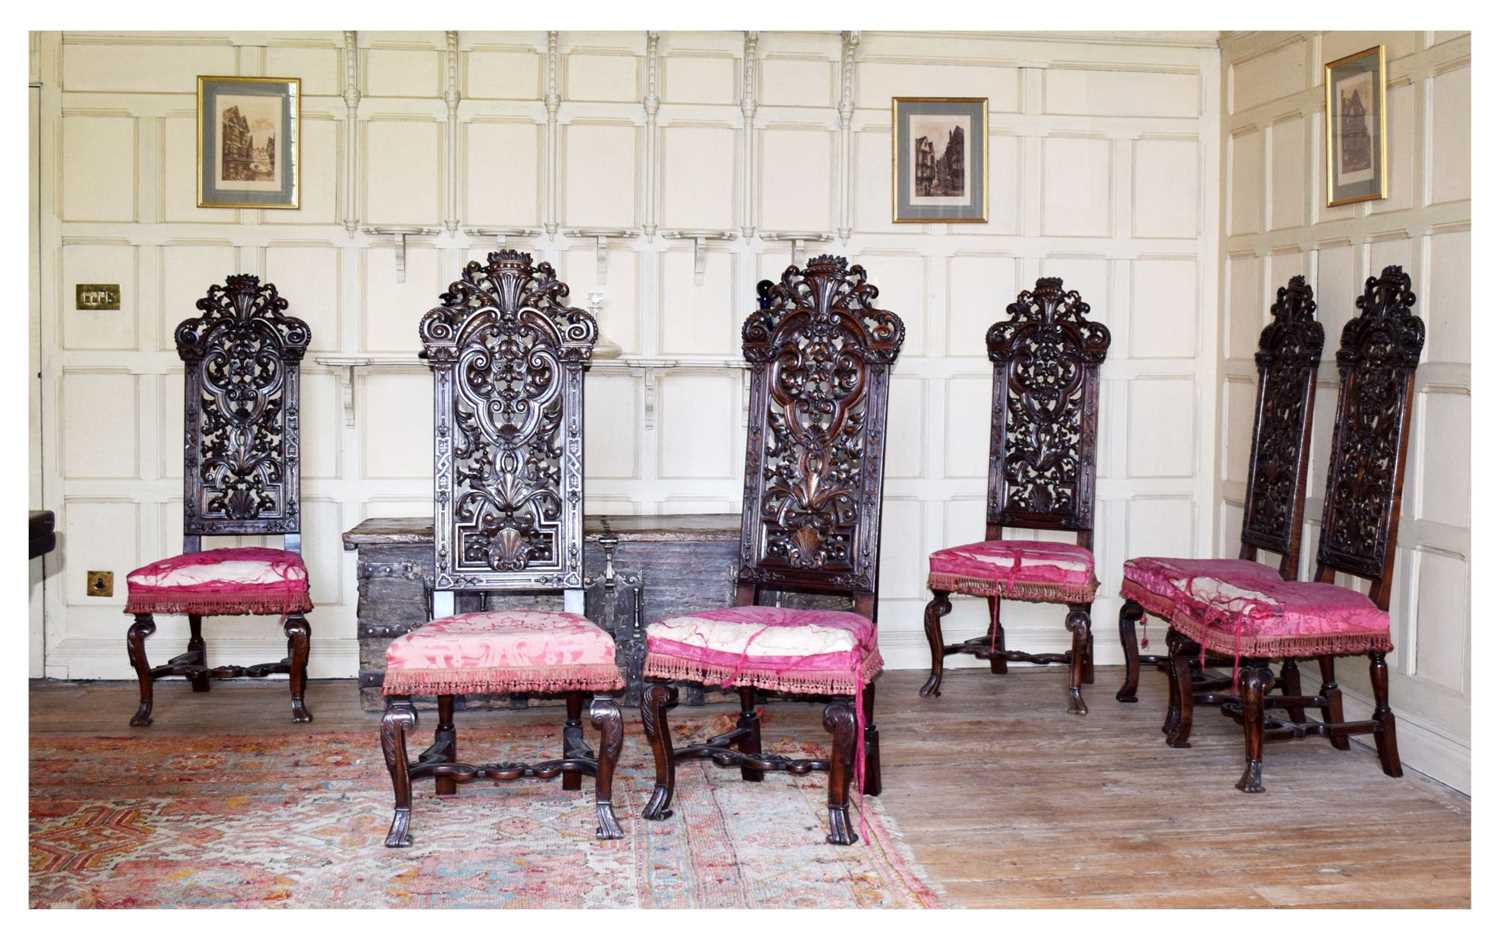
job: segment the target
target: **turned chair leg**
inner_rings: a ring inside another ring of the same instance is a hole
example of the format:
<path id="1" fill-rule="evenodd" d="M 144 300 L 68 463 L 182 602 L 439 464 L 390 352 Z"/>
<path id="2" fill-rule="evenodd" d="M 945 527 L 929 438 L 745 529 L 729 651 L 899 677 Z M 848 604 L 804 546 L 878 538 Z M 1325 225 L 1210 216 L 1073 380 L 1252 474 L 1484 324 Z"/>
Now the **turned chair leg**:
<path id="1" fill-rule="evenodd" d="M 856 717 L 851 698 L 839 697 L 830 702 L 824 710 L 824 728 L 833 735 L 828 781 L 829 843 L 837 845 L 851 845 L 858 841 L 851 822 L 849 812 L 849 796 L 855 752 L 856 734 Z"/>
<path id="2" fill-rule="evenodd" d="M 1342 724 L 1344 720 L 1341 691 L 1336 681 L 1335 672 L 1335 661 L 1332 655 L 1318 656 L 1319 667 L 1322 680 L 1319 695 L 1327 702 L 1321 709 L 1324 725 Z M 1335 749 L 1348 750 L 1350 745 L 1347 734 L 1331 731 L 1328 735 L 1330 743 Z"/>
<path id="3" fill-rule="evenodd" d="M 862 706 L 864 714 L 864 761 L 862 794 L 869 796 L 879 796 L 883 788 L 881 776 L 878 726 L 875 722 L 875 684 L 872 679 L 863 690 Z"/>
<path id="4" fill-rule="evenodd" d="M 139 685 L 139 707 L 129 722 L 131 726 L 149 726 L 152 722 L 151 714 L 153 706 L 153 683 L 151 671 L 145 650 L 145 640 L 156 631 L 153 615 L 146 613 L 135 614 L 134 622 L 127 632 L 127 652 L 129 661 L 136 672 Z"/>
<path id="5" fill-rule="evenodd" d="M 188 618 L 190 633 L 190 637 L 187 648 L 187 652 L 194 654 L 193 661 L 196 665 L 203 667 L 203 671 L 192 674 L 190 680 L 193 693 L 204 693 L 210 691 L 210 681 L 207 671 L 207 660 L 206 645 L 202 633 L 202 615 L 190 614 Z"/>
<path id="6" fill-rule="evenodd" d="M 296 723 L 309 722 L 314 718 L 304 702 L 311 633 L 310 624 L 302 614 L 294 614 L 286 618 L 284 630 L 288 640 L 289 680 L 293 719 Z"/>
<path id="7" fill-rule="evenodd" d="M 563 756 L 565 760 L 584 750 L 583 733 L 581 718 L 583 706 L 583 692 L 572 692 L 565 695 L 566 715 L 563 735 L 564 751 Z M 583 774 L 579 771 L 569 771 L 565 770 L 562 775 L 562 790 L 567 791 L 581 791 Z"/>
<path id="8" fill-rule="evenodd" d="M 1284 695 L 1290 697 L 1302 696 L 1300 670 L 1295 658 L 1288 657 L 1283 659 L 1281 670 L 1281 688 Z M 1299 704 L 1286 705 L 1289 718 L 1294 722 L 1301 723 L 1307 721 L 1305 707 Z"/>
<path id="9" fill-rule="evenodd" d="M 1372 718 L 1379 726 L 1374 735 L 1378 754 L 1384 774 L 1393 777 L 1402 777 L 1403 770 L 1398 751 L 1395 719 L 1388 702 L 1388 671 L 1384 653 L 1370 653 L 1370 674 L 1372 691 L 1375 699 L 1375 707 Z"/>
<path id="10" fill-rule="evenodd" d="M 388 697 L 381 725 L 381 746 L 392 782 L 394 794 L 394 815 L 385 843 L 388 848 L 408 847 L 413 843 L 409 832 L 411 812 L 411 783 L 406 745 L 407 732 L 415 727 L 417 716 L 410 699 L 403 697 Z"/>
<path id="11" fill-rule="evenodd" d="M 611 840 L 623 838 L 623 832 L 614 812 L 612 801 L 612 784 L 623 742 L 623 719 L 618 706 L 611 697 L 596 695 L 591 702 L 589 712 L 591 724 L 600 731 L 600 745 L 595 776 L 596 839 Z"/>
<path id="12" fill-rule="evenodd" d="M 1093 632 L 1090 625 L 1086 640 L 1083 679 L 1084 684 L 1090 685 L 1094 684 L 1094 649 L 1095 645 Z"/>
<path id="13" fill-rule="evenodd" d="M 923 697 L 940 697 L 944 665 L 943 639 L 940 624 L 941 618 L 953 610 L 948 598 L 951 592 L 932 590 L 933 598 L 925 608 L 924 617 L 924 628 L 931 654 L 931 669 L 929 677 L 921 688 L 919 694 Z"/>
<path id="14" fill-rule="evenodd" d="M 1119 613 L 1119 634 L 1123 652 L 1126 672 L 1125 680 L 1115 695 L 1118 702 L 1136 702 L 1140 670 L 1140 657 L 1135 625 L 1144 614 L 1144 609 L 1134 601 L 1127 600 L 1122 606 Z"/>
<path id="15" fill-rule="evenodd" d="M 755 691 L 753 687 L 743 687 L 738 689 L 740 701 L 740 713 L 736 728 L 749 731 L 737 739 L 736 748 L 744 755 L 759 755 L 762 751 L 760 718 L 755 706 Z M 764 771 L 742 765 L 740 769 L 743 780 L 753 782 L 764 781 Z"/>
<path id="16" fill-rule="evenodd" d="M 994 652 L 989 659 L 992 674 L 1008 674 L 1008 660 L 1005 654 L 1006 646 L 1003 626 L 1000 619 L 1000 607 L 1001 599 L 997 596 L 986 597 L 990 618 L 990 631 Z"/>
<path id="17" fill-rule="evenodd" d="M 673 815 L 670 807 L 675 787 L 675 760 L 667 718 L 667 710 L 675 700 L 674 689 L 664 683 L 651 681 L 643 691 L 640 706 L 644 732 L 651 747 L 655 764 L 655 784 L 653 793 L 642 814 L 645 819 L 664 820 Z"/>
<path id="18" fill-rule="evenodd" d="M 1176 748 L 1190 747 L 1194 702 L 1192 665 L 1189 660 L 1191 648 L 1185 638 L 1173 631 L 1169 631 L 1167 639 L 1169 654 L 1169 707 L 1163 727 L 1167 745 Z"/>
<path id="19" fill-rule="evenodd" d="M 456 727 L 454 720 L 455 695 L 438 695 L 437 700 L 438 719 L 432 746 L 419 756 L 419 762 L 425 762 L 430 759 L 436 759 L 449 763 L 456 763 L 457 759 Z M 439 796 L 450 796 L 457 794 L 457 783 L 451 776 L 439 775 L 434 777 L 435 793 Z"/>
<path id="20" fill-rule="evenodd" d="M 1273 681 L 1272 672 L 1266 664 L 1243 664 L 1238 677 L 1239 693 L 1241 702 L 1245 744 L 1245 769 L 1235 788 L 1247 793 L 1263 793 L 1264 789 L 1261 780 L 1264 722 L 1264 696 Z"/>
<path id="21" fill-rule="evenodd" d="M 1088 605 L 1069 605 L 1069 611 L 1066 622 L 1072 633 L 1072 647 L 1069 662 L 1069 702 L 1067 713 L 1072 714 L 1085 715 L 1089 712 L 1082 694 L 1082 686 L 1085 682 L 1085 669 L 1090 630 L 1090 618 Z"/>

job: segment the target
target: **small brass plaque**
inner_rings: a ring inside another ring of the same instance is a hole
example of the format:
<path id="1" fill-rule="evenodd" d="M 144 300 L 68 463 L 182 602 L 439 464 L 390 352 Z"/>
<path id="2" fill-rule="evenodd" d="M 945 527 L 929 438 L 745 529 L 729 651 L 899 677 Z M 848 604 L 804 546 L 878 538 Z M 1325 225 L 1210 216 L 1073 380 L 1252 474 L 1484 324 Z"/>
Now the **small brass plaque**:
<path id="1" fill-rule="evenodd" d="M 80 283 L 75 285 L 76 310 L 120 310 L 121 290 L 119 284 L 92 284 Z"/>
<path id="2" fill-rule="evenodd" d="M 87 574 L 87 581 L 86 590 L 87 596 L 96 596 L 109 597 L 113 596 L 113 571 L 101 571 L 89 570 Z"/>

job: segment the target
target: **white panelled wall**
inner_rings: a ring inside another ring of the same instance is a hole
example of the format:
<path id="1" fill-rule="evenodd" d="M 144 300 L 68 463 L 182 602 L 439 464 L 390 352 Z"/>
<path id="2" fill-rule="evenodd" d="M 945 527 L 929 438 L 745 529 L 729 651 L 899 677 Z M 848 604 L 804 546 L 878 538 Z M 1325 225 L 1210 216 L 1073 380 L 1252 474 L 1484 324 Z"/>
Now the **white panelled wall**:
<path id="1" fill-rule="evenodd" d="M 430 378 L 412 363 L 416 321 L 460 268 L 496 245 L 495 231 L 557 265 L 579 302 L 602 290 L 602 328 L 627 354 L 588 378 L 587 496 L 591 512 L 738 512 L 744 433 L 738 330 L 759 278 L 779 274 L 803 234 L 802 255 L 830 250 L 860 261 L 909 330 L 893 383 L 880 605 L 882 647 L 892 668 L 925 667 L 922 615 L 927 552 L 982 537 L 990 375 L 983 334 L 1017 292 L 1041 275 L 1062 275 L 1115 335 L 1104 371 L 1096 544 L 1103 589 L 1094 609 L 1100 663 L 1119 662 L 1114 628 L 1120 565 L 1129 555 L 1206 553 L 1214 548 L 1221 55 L 1211 34 L 1034 36 L 868 33 L 328 33 L 282 34 L 34 34 L 36 80 L 40 82 L 44 500 L 59 511 L 62 542 L 46 584 L 46 675 L 126 678 L 122 576 L 137 564 L 180 550 L 182 377 L 170 334 L 208 284 L 239 270 L 271 279 L 315 332 L 304 370 L 304 546 L 313 577 L 313 675 L 355 674 L 355 566 L 338 536 L 367 516 L 430 512 Z M 194 198 L 194 76 L 202 74 L 299 76 L 304 83 L 301 210 L 198 210 Z M 890 101 L 892 95 L 988 96 L 990 221 L 980 226 L 891 224 Z M 210 659 L 239 662 L 279 656 L 283 640 L 272 622 L 210 621 Z M 1065 649 L 1061 610 L 1015 604 L 1004 614 L 1015 645 Z M 73 283 L 120 282 L 124 309 L 92 314 L 72 309 Z M 159 662 L 184 642 L 185 623 L 167 617 L 148 648 Z M 964 601 L 947 622 L 955 637 L 983 629 L 982 604 Z M 115 571 L 116 597 L 85 597 L 86 570 Z"/>
<path id="2" fill-rule="evenodd" d="M 1314 285 L 1326 339 L 1316 406 L 1302 564 L 1304 578 L 1313 576 L 1337 389 L 1334 360 L 1342 325 L 1354 315 L 1365 277 L 1397 263 L 1410 275 L 1428 335 L 1418 376 L 1391 604 L 1394 654 L 1388 658 L 1401 753 L 1405 762 L 1467 792 L 1470 787 L 1470 39 L 1467 33 L 1339 33 L 1235 34 L 1223 43 L 1224 227 L 1216 505 L 1220 551 L 1237 551 L 1254 406 L 1254 350 L 1276 288 L 1300 272 Z M 1379 43 L 1387 46 L 1389 199 L 1326 208 L 1323 63 Z M 1367 668 L 1355 657 L 1339 661 L 1347 715 L 1371 708 Z M 1367 582 L 1343 581 L 1366 590 Z"/>

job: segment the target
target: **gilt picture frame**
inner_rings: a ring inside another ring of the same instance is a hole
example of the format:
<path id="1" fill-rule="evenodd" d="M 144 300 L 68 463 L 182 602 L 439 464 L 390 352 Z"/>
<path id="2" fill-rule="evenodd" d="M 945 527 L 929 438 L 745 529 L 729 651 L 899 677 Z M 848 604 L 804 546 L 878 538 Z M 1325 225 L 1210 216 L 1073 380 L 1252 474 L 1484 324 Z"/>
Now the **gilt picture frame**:
<path id="1" fill-rule="evenodd" d="M 1388 198 L 1387 146 L 1386 53 L 1384 45 L 1378 45 L 1324 64 L 1325 110 L 1326 202 L 1329 207 Z"/>
<path id="2" fill-rule="evenodd" d="M 282 77 L 197 76 L 197 207 L 206 208 L 298 209 L 300 202 L 300 142 L 301 100 L 300 79 Z"/>
<path id="3" fill-rule="evenodd" d="M 988 98 L 893 97 L 891 106 L 892 172 L 892 221 L 896 223 L 984 223 L 988 221 Z"/>

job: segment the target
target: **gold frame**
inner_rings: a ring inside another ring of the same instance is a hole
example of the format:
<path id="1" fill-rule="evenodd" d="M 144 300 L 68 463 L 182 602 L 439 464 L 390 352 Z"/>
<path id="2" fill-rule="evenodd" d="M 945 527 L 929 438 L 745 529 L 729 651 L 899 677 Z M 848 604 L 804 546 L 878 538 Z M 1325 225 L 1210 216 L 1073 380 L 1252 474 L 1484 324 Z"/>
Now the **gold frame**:
<path id="1" fill-rule="evenodd" d="M 988 224 L 990 187 L 989 166 L 988 97 L 892 97 L 891 102 L 891 200 L 892 223 L 905 224 Z M 981 104 L 980 109 L 982 124 L 980 136 L 983 188 L 980 218 L 924 218 L 900 217 L 899 186 L 899 106 L 904 103 L 922 103 Z"/>
<path id="2" fill-rule="evenodd" d="M 1325 184 L 1326 207 L 1330 208 L 1369 201 L 1388 199 L 1388 158 L 1386 50 L 1384 44 L 1377 45 L 1348 55 L 1324 64 Z M 1374 193 L 1335 199 L 1334 171 L 1333 94 L 1331 79 L 1333 70 L 1346 63 L 1369 56 L 1375 52 L 1378 60 L 1377 77 L 1379 111 L 1378 134 L 1379 172 L 1379 190 Z"/>
<path id="3" fill-rule="evenodd" d="M 195 136 L 195 174 L 197 183 L 196 204 L 198 208 L 257 209 L 300 209 L 301 188 L 300 183 L 302 132 L 302 96 L 299 78 L 278 76 L 243 76 L 199 75 L 196 79 Z M 291 118 L 296 129 L 292 171 L 292 201 L 285 203 L 205 202 L 203 166 L 203 129 L 204 85 L 206 81 L 248 84 L 285 83 L 291 85 L 295 91 L 296 105 Z"/>

